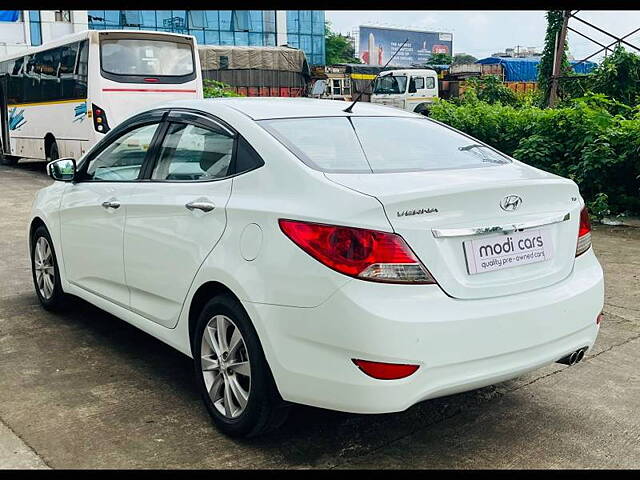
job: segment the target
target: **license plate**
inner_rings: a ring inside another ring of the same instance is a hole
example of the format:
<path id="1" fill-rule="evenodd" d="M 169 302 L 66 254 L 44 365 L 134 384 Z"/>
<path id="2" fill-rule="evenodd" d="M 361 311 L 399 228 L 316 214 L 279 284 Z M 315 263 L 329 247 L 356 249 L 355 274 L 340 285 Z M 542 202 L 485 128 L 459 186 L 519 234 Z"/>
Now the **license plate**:
<path id="1" fill-rule="evenodd" d="M 493 235 L 463 242 L 468 274 L 475 274 L 515 267 L 528 264 L 546 261 L 551 259 L 553 254 L 553 247 L 550 233 L 548 229 L 537 229 L 503 235 Z"/>

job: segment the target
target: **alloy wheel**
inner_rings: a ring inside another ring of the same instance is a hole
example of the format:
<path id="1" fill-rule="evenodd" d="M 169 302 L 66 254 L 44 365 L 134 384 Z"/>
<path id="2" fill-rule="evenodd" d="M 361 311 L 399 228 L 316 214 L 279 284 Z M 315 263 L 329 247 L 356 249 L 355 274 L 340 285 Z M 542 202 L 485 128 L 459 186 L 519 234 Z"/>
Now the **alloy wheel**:
<path id="1" fill-rule="evenodd" d="M 37 240 L 35 248 L 34 267 L 37 285 L 40 294 L 45 300 L 49 300 L 53 295 L 55 284 L 55 267 L 53 259 L 53 253 L 50 245 L 48 241 L 45 237 L 41 236 Z"/>
<path id="2" fill-rule="evenodd" d="M 215 408 L 223 416 L 230 419 L 236 418 L 242 414 L 248 403 L 251 385 L 251 371 L 249 358 L 243 336 L 236 324 L 228 317 L 224 315 L 216 315 L 209 320 L 203 332 L 201 343 L 201 367 L 206 389 Z"/>

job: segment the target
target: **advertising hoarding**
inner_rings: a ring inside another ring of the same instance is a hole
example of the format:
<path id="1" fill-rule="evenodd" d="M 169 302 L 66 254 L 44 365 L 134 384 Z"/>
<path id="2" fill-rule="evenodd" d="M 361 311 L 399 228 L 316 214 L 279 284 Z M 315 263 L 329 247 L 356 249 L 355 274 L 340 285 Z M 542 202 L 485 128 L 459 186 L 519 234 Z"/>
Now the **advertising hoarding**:
<path id="1" fill-rule="evenodd" d="M 433 53 L 441 53 L 452 54 L 453 35 L 449 33 L 420 31 L 368 26 L 359 26 L 359 49 L 358 56 L 363 63 L 371 65 L 384 65 L 398 49 L 407 38 L 408 40 L 406 44 L 393 59 L 390 65 L 395 66 L 409 66 L 426 62 Z"/>

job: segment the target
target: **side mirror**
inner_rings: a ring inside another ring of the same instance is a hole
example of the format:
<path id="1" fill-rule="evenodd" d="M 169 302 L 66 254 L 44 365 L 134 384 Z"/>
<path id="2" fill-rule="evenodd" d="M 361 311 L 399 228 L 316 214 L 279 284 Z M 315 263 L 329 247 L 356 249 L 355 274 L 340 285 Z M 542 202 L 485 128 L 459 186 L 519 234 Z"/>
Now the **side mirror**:
<path id="1" fill-rule="evenodd" d="M 74 158 L 61 158 L 63 159 L 58 159 L 51 162 L 47 165 L 47 171 L 49 175 L 52 178 L 57 181 L 62 181 L 69 182 L 74 180 L 76 171 L 76 164 Z"/>

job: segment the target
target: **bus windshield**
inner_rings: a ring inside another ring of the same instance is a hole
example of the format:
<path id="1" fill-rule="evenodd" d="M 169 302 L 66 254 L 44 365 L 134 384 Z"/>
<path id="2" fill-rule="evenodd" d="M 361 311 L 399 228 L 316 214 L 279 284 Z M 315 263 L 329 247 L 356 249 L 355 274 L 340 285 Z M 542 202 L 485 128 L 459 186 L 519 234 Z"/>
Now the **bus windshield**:
<path id="1" fill-rule="evenodd" d="M 192 46 L 186 43 L 179 43 L 171 41 L 144 39 L 103 39 L 101 43 L 101 65 L 104 72 L 114 75 L 153 76 L 182 76 L 194 74 L 194 59 Z"/>
<path id="2" fill-rule="evenodd" d="M 377 78 L 375 82 L 373 93 L 376 94 L 398 94 L 405 93 L 407 81 L 407 76 L 386 75 Z"/>

